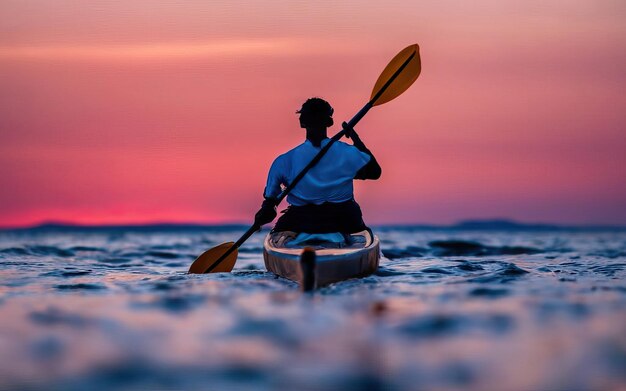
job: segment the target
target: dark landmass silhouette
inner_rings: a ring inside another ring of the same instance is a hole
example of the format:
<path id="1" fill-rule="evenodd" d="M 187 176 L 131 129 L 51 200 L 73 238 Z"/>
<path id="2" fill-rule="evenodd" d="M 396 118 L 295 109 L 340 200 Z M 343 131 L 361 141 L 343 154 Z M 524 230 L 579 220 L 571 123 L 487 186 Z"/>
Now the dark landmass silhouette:
<path id="1" fill-rule="evenodd" d="M 371 225 L 374 229 L 383 231 L 387 229 L 416 230 L 447 230 L 470 231 L 582 231 L 626 231 L 626 226 L 606 225 L 571 225 L 540 223 L 524 223 L 506 219 L 488 219 L 484 220 L 466 220 L 450 225 L 420 224 L 387 224 Z M 178 223 L 131 224 L 119 225 L 86 225 L 67 222 L 48 222 L 28 227 L 10 227 L 0 228 L 0 231 L 103 231 L 161 232 L 178 231 L 236 231 L 249 229 L 249 225 L 236 223 L 228 224 Z M 268 225 L 263 229 L 268 231 L 272 225 Z"/>

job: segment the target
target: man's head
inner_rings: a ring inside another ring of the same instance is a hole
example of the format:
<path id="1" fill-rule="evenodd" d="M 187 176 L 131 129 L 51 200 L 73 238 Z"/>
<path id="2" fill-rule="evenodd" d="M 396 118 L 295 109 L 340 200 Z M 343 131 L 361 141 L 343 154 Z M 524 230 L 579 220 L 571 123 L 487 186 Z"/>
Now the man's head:
<path id="1" fill-rule="evenodd" d="M 315 97 L 307 100 L 296 113 L 300 114 L 300 123 L 302 128 L 327 128 L 333 125 L 333 119 L 332 117 L 334 110 L 328 102 L 320 98 Z"/>

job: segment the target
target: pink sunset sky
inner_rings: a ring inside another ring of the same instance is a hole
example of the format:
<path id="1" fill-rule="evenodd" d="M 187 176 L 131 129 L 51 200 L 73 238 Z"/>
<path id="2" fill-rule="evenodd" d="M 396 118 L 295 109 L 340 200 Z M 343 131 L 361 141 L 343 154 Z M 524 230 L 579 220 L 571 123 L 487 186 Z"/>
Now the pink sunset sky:
<path id="1" fill-rule="evenodd" d="M 384 168 L 381 180 L 356 183 L 356 195 L 367 223 L 451 223 L 459 220 L 504 217 L 527 222 L 552 222 L 566 224 L 626 224 L 626 2 L 616 0 L 468 1 L 185 1 L 131 0 L 127 1 L 3 0 L 0 9 L 0 226 L 24 226 L 50 221 L 102 224 L 162 222 L 249 223 L 260 204 L 268 168 L 275 157 L 304 140 L 295 112 L 306 98 L 319 95 L 334 104 L 336 124 L 348 119 L 365 104 L 380 72 L 397 52 L 412 43 L 420 43 L 423 69 L 418 81 L 398 99 L 373 109 L 356 128 Z"/>

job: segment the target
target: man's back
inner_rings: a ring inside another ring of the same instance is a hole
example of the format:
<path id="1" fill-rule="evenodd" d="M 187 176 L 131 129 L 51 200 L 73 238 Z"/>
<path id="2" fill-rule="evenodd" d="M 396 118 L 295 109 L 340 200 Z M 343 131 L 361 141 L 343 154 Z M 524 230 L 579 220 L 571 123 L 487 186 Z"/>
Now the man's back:
<path id="1" fill-rule="evenodd" d="M 287 198 L 288 203 L 295 206 L 314 204 L 318 205 L 327 202 L 337 203 L 347 201 L 353 198 L 353 180 L 357 172 L 370 161 L 370 155 L 360 151 L 352 145 L 337 141 L 331 147 L 323 158 L 307 174 L 290 193 Z M 321 142 L 320 147 L 316 147 L 308 140 L 284 154 L 279 156 L 274 162 L 270 170 L 264 196 L 271 198 L 277 197 L 281 190 L 279 185 L 288 185 L 298 174 L 330 140 L 326 139 Z"/>

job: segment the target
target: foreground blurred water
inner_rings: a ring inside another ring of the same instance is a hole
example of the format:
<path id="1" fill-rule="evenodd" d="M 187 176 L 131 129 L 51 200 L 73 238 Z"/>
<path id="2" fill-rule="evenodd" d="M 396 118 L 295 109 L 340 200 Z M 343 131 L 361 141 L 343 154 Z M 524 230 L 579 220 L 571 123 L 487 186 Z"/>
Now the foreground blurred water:
<path id="1" fill-rule="evenodd" d="M 299 293 L 296 285 L 264 271 L 262 256 L 262 232 L 245 243 L 233 274 L 185 275 L 190 262 L 204 250 L 221 242 L 236 240 L 243 231 L 236 228 L 182 229 L 0 231 L 0 389 L 93 390 L 117 389 L 342 390 L 466 389 L 483 390 L 554 390 L 625 389 L 626 380 L 626 232 L 473 231 L 378 228 L 384 255 L 378 275 L 331 285 L 309 296 Z"/>

